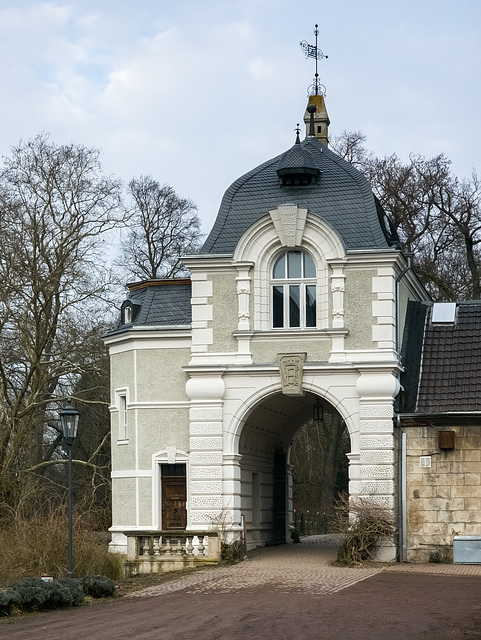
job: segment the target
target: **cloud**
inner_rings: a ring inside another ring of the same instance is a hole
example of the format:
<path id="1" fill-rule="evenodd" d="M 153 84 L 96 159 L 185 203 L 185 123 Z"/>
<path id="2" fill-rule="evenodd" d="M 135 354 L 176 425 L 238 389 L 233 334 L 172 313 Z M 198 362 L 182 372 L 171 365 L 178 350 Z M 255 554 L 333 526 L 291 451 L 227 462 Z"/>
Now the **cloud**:
<path id="1" fill-rule="evenodd" d="M 315 17 L 311 1 L 298 0 L 295 12 L 288 0 L 219 0 L 163 2 L 156 0 L 132 0 L 60 0 L 43 3 L 32 0 L 3 0 L 0 16 L 0 55 L 9 62 L 1 67 L 0 128 L 3 154 L 21 138 L 28 138 L 41 131 L 51 131 L 54 141 L 75 141 L 102 149 L 105 167 L 126 179 L 147 172 L 162 182 L 170 182 L 179 193 L 198 202 L 202 216 L 211 223 L 223 192 L 231 181 L 254 166 L 288 148 L 293 143 L 295 123 L 303 121 L 307 88 L 315 71 L 313 61 L 305 59 L 298 41 L 313 41 L 313 22 L 320 21 L 319 45 L 330 57 L 320 63 L 321 80 L 327 87 L 327 103 L 332 132 L 361 129 L 368 135 L 367 146 L 379 153 L 452 153 L 461 173 L 469 173 L 479 147 L 477 64 L 480 57 L 480 8 L 474 0 L 460 0 L 455 11 L 444 1 L 422 3 L 406 0 L 402 9 L 379 0 L 353 1 L 323 6 Z"/>

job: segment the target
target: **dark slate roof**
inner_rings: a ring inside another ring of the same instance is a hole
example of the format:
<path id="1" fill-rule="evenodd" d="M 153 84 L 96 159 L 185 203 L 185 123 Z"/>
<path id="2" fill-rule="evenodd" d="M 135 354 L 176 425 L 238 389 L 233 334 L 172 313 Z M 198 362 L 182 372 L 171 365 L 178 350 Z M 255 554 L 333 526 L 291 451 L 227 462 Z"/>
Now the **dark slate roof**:
<path id="1" fill-rule="evenodd" d="M 143 326 L 185 326 L 191 324 L 191 283 L 189 279 L 153 280 L 129 285 L 130 291 L 127 299 L 122 305 L 120 318 L 115 331 L 128 329 Z M 132 306 L 132 322 L 128 324 L 123 323 L 125 306 Z"/>
<path id="2" fill-rule="evenodd" d="M 276 171 L 277 175 L 280 177 L 287 175 L 301 175 L 305 174 L 313 176 L 317 176 L 319 171 L 314 160 L 308 150 L 299 143 L 297 143 L 281 156 Z"/>
<path id="3" fill-rule="evenodd" d="M 312 184 L 300 186 L 283 186 L 276 172 L 281 161 L 286 159 L 285 153 L 262 164 L 235 181 L 225 193 L 214 225 L 200 253 L 221 254 L 232 254 L 241 236 L 255 222 L 282 204 L 293 203 L 326 221 L 341 237 L 347 249 L 367 249 L 372 250 L 386 248 L 396 243 L 398 239 L 384 219 L 384 211 L 376 201 L 368 182 L 362 174 L 315 138 L 307 137 L 287 157 L 295 153 L 299 156 L 299 162 L 308 157 L 312 158 L 314 164 L 321 174 Z"/>
<path id="4" fill-rule="evenodd" d="M 458 302 L 456 308 L 456 318 L 454 324 L 432 324 L 432 307 L 428 307 L 423 303 L 410 303 L 408 311 L 403 349 L 405 371 L 401 379 L 401 383 L 404 389 L 400 410 L 407 413 L 421 413 L 462 412 L 481 411 L 481 300 L 471 302 Z"/>

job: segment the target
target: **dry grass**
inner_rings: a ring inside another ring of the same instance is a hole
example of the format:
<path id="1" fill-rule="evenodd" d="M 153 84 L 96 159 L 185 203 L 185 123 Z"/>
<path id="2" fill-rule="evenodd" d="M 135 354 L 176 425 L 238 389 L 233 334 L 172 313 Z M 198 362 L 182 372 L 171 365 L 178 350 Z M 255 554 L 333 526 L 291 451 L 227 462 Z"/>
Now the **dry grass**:
<path id="1" fill-rule="evenodd" d="M 28 518 L 12 513 L 0 521 L 0 588 L 15 580 L 29 576 L 51 575 L 57 578 L 66 576 L 67 570 L 68 542 L 68 522 L 65 509 L 51 509 L 44 514 L 32 516 Z M 97 531 L 98 515 L 87 513 L 75 517 L 73 539 L 74 575 L 79 578 L 91 574 L 105 575 L 115 580 L 122 576 L 122 556 L 108 552 L 108 542 L 109 536 Z"/>

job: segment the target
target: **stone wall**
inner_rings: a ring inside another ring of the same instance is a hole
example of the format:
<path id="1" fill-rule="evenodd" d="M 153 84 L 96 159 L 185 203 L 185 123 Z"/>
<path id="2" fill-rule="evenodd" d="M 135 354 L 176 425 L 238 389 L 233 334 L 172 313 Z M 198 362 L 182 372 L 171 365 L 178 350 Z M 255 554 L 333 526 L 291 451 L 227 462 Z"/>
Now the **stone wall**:
<path id="1" fill-rule="evenodd" d="M 454 535 L 481 535 L 481 426 L 469 426 L 443 427 L 443 430 L 454 431 L 454 449 L 439 449 L 439 429 L 431 426 L 405 427 L 407 438 L 407 463 L 406 467 L 407 505 L 408 562 L 427 562 L 433 552 L 438 552 L 442 560 L 451 560 L 453 539 Z M 420 456 L 424 456 L 423 465 L 430 462 L 431 466 L 421 466 Z"/>

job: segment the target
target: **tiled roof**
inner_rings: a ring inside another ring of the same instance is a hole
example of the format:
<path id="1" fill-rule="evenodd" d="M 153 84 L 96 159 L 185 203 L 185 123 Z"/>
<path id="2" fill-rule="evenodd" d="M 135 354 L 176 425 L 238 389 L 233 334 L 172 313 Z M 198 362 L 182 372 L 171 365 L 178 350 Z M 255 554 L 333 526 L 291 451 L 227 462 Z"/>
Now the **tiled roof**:
<path id="1" fill-rule="evenodd" d="M 432 306 L 425 315 L 425 319 L 421 325 L 419 313 L 411 314 L 407 328 L 413 337 L 419 331 L 423 337 L 421 352 L 413 341 L 406 352 L 405 371 L 402 381 L 408 396 L 414 382 L 418 379 L 417 390 L 405 403 L 401 410 L 419 413 L 464 412 L 481 410 L 481 301 L 457 302 L 455 323 L 449 324 L 432 324 Z M 406 336 L 405 347 L 410 337 Z"/>
<path id="2" fill-rule="evenodd" d="M 313 184 L 301 186 L 282 186 L 276 171 L 284 155 L 275 157 L 249 172 L 234 182 L 225 193 L 217 218 L 201 252 L 215 254 L 232 253 L 244 232 L 255 222 L 282 204 L 293 203 L 326 221 L 341 237 L 347 249 L 376 249 L 387 248 L 393 244 L 390 234 L 391 230 L 386 228 L 383 211 L 376 202 L 369 184 L 362 174 L 315 138 L 311 137 L 303 140 L 295 151 L 299 154 L 306 150 L 321 174 Z"/>
<path id="3" fill-rule="evenodd" d="M 177 280 L 164 280 L 152 281 L 131 285 L 131 290 L 126 302 L 122 305 L 122 309 L 130 302 L 134 311 L 131 323 L 126 325 L 121 317 L 115 331 L 141 326 L 183 326 L 190 325 L 192 320 L 191 301 L 191 284 L 188 279 Z"/>

